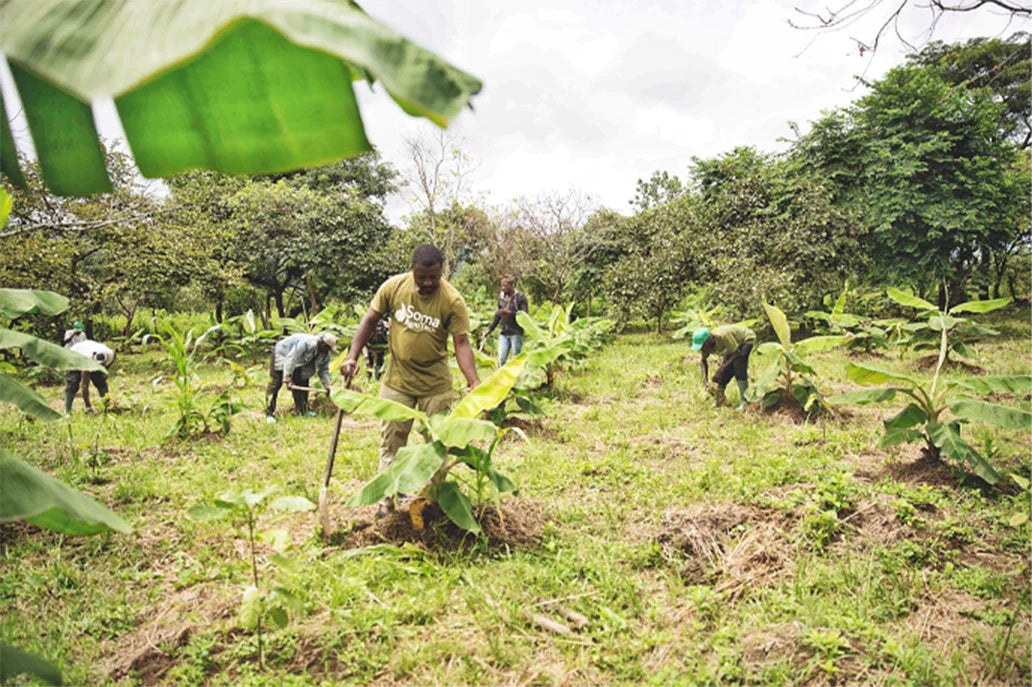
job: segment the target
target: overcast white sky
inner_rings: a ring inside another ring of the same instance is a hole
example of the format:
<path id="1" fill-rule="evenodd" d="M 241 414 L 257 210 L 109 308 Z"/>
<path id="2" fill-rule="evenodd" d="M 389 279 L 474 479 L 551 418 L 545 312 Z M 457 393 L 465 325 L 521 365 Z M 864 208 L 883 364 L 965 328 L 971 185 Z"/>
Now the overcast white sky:
<path id="1" fill-rule="evenodd" d="M 363 0 L 365 11 L 485 82 L 483 91 L 451 127 L 464 143 L 461 148 L 479 164 L 472 186 L 493 204 L 504 205 L 517 196 L 578 188 L 614 210 L 628 212 L 636 181 L 662 169 L 684 178 L 691 156 L 710 157 L 744 144 L 772 152 L 786 147 L 776 139 L 793 135 L 786 122 L 795 120 L 805 129 L 825 109 L 845 105 L 863 95 L 852 77 L 867 70 L 867 78 L 878 78 L 910 52 L 892 35 L 887 35 L 872 61 L 859 55 L 854 39 L 870 40 L 890 9 L 875 8 L 870 19 L 835 33 L 816 34 L 791 28 L 787 20 L 806 21 L 793 7 L 814 10 L 845 4 L 845 0 L 557 0 L 510 2 L 473 2 L 469 0 Z M 401 170 L 408 166 L 404 140 L 437 127 L 406 116 L 380 88 L 357 86 L 369 139 Z M 1016 30 L 1029 28 L 1028 22 L 1010 23 L 994 9 L 944 17 L 933 38 L 952 42 L 982 35 L 1006 37 Z M 906 39 L 921 46 L 927 38 L 928 10 L 914 10 L 907 18 Z M 406 209 L 394 203 L 390 214 L 396 217 Z"/>

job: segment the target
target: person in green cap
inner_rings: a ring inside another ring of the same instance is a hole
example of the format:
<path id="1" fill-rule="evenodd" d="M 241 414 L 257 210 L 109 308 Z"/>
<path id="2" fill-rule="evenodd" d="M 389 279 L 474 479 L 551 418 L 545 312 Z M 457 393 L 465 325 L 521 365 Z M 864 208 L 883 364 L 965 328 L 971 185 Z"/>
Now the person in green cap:
<path id="1" fill-rule="evenodd" d="M 87 336 L 84 331 L 83 325 L 81 321 L 74 321 L 72 329 L 65 330 L 63 337 L 63 346 L 66 348 L 70 348 L 76 344 L 86 340 Z"/>
<path id="2" fill-rule="evenodd" d="M 697 328 L 693 334 L 692 350 L 701 352 L 701 366 L 704 385 L 709 389 L 710 385 L 708 365 L 708 357 L 712 352 L 724 359 L 712 377 L 716 386 L 714 407 L 724 404 L 726 386 L 733 376 L 737 381 L 740 393 L 740 402 L 737 409 L 742 410 L 745 406 L 746 392 L 748 388 L 748 359 L 756 339 L 755 333 L 746 327 L 738 325 L 721 325 L 711 330 L 704 328 Z"/>

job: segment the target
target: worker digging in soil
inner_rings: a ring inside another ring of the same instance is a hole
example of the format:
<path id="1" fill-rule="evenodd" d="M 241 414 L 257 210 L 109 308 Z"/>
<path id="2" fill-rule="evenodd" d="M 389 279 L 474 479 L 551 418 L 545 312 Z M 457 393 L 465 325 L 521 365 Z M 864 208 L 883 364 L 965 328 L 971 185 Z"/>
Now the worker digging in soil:
<path id="1" fill-rule="evenodd" d="M 66 382 L 64 404 L 66 418 L 70 415 L 75 396 L 81 387 L 86 413 L 92 413 L 93 409 L 89 396 L 89 386 L 92 381 L 102 401 L 106 400 L 108 393 L 108 370 L 114 362 L 115 355 L 111 348 L 103 344 L 85 337 L 69 337 L 66 331 L 65 340 L 73 339 L 76 343 L 69 343 L 66 347 L 70 350 L 100 363 L 105 368 L 101 370 L 68 370 L 65 377 Z"/>
<path id="2" fill-rule="evenodd" d="M 692 350 L 701 351 L 701 366 L 704 385 L 714 396 L 714 408 L 725 404 L 725 389 L 732 377 L 736 378 L 740 394 L 740 400 L 737 410 L 744 410 L 746 403 L 746 394 L 748 387 L 748 360 L 756 339 L 755 333 L 746 327 L 738 325 L 722 325 L 710 330 L 706 328 L 697 328 L 693 334 Z M 708 357 L 711 353 L 722 356 L 723 360 L 713 376 L 714 388 L 710 384 L 708 365 Z"/>
<path id="3" fill-rule="evenodd" d="M 380 286 L 353 338 L 347 358 L 339 370 L 346 383 L 357 373 L 359 356 L 370 340 L 380 319 L 389 319 L 389 357 L 380 390 L 380 397 L 411 407 L 417 407 L 428 415 L 447 411 L 455 397 L 451 370 L 448 363 L 448 336 L 452 337 L 457 362 L 471 390 L 479 385 L 473 349 L 469 340 L 470 326 L 467 306 L 460 292 L 442 277 L 443 257 L 438 248 L 430 244 L 422 244 L 413 252 L 410 271 L 391 277 Z M 413 421 L 385 422 L 381 426 L 380 472 L 392 463 L 398 450 L 406 445 Z M 395 499 L 388 499 L 380 504 L 377 516 L 384 517 L 395 508 Z"/>
<path id="4" fill-rule="evenodd" d="M 296 413 L 302 417 L 316 415 L 308 410 L 308 391 L 294 387 L 307 387 L 311 376 L 317 373 L 325 389 L 330 390 L 329 357 L 331 352 L 335 352 L 337 338 L 333 334 L 325 332 L 318 335 L 302 333 L 294 334 L 282 339 L 275 344 L 270 364 L 270 380 L 266 390 L 266 421 L 274 424 L 277 395 L 286 378 L 286 387 L 292 392 Z"/>

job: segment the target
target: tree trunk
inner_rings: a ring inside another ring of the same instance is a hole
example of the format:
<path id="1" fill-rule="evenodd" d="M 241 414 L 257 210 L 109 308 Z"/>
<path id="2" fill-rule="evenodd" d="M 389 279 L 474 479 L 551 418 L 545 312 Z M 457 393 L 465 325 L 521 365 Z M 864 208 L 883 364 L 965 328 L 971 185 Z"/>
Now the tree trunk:
<path id="1" fill-rule="evenodd" d="M 319 311 L 318 302 L 314 289 L 311 284 L 311 280 L 306 277 L 305 282 L 306 288 L 308 292 L 310 303 L 309 318 Z"/>
<path id="2" fill-rule="evenodd" d="M 286 317 L 283 296 L 283 290 L 279 290 L 274 293 L 274 298 L 277 309 L 278 317 L 282 318 Z"/>
<path id="3" fill-rule="evenodd" d="M 223 309 L 224 303 L 224 290 L 220 288 L 216 291 L 215 302 L 215 318 L 217 323 L 222 324 L 224 317 Z"/>
<path id="4" fill-rule="evenodd" d="M 128 337 L 132 332 L 132 328 L 135 316 L 136 309 L 138 308 L 134 305 L 128 309 L 127 314 L 127 321 L 125 327 L 123 328 L 122 335 L 124 337 Z"/>

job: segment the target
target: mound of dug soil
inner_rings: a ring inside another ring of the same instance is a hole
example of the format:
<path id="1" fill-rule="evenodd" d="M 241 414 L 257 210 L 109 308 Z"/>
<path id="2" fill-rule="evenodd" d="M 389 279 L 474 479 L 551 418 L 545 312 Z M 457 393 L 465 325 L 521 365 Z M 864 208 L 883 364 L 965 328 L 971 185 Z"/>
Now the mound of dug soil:
<path id="1" fill-rule="evenodd" d="M 332 534 L 329 539 L 329 544 L 350 549 L 385 543 L 394 544 L 414 543 L 430 549 L 449 550 L 465 549 L 477 542 L 477 535 L 462 529 L 450 521 L 436 504 L 430 504 L 422 512 L 424 528 L 415 529 L 407 507 L 409 503 L 403 502 L 396 511 L 383 518 L 377 518 L 375 505 L 348 511 L 348 525 Z M 523 499 L 511 499 L 502 503 L 500 509 L 492 505 L 474 511 L 490 546 L 516 547 L 532 545 L 539 539 L 544 523 L 540 505 Z"/>
<path id="2" fill-rule="evenodd" d="M 786 561 L 792 557 L 786 531 L 790 526 L 784 513 L 774 510 L 732 503 L 719 503 L 691 509 L 671 509 L 663 513 L 663 529 L 655 538 L 668 559 L 687 559 L 680 573 L 687 584 L 713 584 L 715 591 L 729 591 L 732 597 L 739 595 L 746 587 L 765 583 L 778 577 L 784 571 Z"/>

